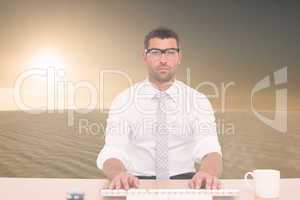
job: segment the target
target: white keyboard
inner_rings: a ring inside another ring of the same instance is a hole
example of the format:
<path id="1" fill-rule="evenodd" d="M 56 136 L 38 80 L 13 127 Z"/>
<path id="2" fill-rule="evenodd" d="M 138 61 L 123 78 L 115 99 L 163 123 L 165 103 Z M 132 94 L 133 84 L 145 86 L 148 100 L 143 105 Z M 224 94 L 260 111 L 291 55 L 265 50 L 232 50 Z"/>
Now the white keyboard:
<path id="1" fill-rule="evenodd" d="M 101 192 L 101 196 L 104 197 L 127 197 L 127 200 L 144 199 L 142 200 L 160 199 L 164 200 L 165 199 L 183 199 L 181 198 L 192 200 L 192 199 L 196 199 L 211 200 L 213 196 L 214 197 L 233 197 L 238 196 L 238 192 L 240 192 L 236 189 L 221 189 L 217 190 L 201 189 L 138 189 L 120 190 L 114 189 L 116 190 L 102 189 Z"/>

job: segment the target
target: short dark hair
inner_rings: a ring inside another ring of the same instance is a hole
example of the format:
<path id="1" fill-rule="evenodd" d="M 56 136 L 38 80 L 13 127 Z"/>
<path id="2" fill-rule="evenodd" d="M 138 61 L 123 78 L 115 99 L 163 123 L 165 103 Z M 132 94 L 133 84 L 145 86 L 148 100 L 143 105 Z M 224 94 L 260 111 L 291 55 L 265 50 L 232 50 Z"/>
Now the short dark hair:
<path id="1" fill-rule="evenodd" d="M 144 43 L 144 48 L 148 50 L 149 44 L 150 39 L 155 38 L 157 38 L 156 37 L 161 39 L 174 38 L 176 41 L 178 49 L 179 47 L 179 39 L 178 34 L 174 31 L 168 28 L 161 26 L 157 28 L 156 28 L 151 31 L 145 36 Z"/>

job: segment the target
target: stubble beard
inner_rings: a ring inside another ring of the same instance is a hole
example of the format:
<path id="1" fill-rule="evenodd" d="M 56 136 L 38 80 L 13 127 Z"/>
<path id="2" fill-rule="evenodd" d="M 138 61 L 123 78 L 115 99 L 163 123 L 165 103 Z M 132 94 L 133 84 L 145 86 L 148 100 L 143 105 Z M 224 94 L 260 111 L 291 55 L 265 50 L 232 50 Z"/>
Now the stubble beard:
<path id="1" fill-rule="evenodd" d="M 172 82 L 175 76 L 175 72 L 171 71 L 170 70 L 168 74 L 160 74 L 159 72 L 155 72 L 151 73 L 152 78 L 157 81 L 163 83 Z"/>

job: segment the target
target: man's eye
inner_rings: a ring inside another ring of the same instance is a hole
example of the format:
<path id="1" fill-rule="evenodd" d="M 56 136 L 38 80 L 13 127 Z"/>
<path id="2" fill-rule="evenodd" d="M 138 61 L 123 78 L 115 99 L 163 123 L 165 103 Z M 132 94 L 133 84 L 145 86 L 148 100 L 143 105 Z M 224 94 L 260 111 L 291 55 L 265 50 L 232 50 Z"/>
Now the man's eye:
<path id="1" fill-rule="evenodd" d="M 178 52 L 174 50 L 169 50 L 165 52 L 167 53 L 166 54 L 170 55 L 174 55 Z"/>
<path id="2" fill-rule="evenodd" d="M 156 50 L 149 52 L 153 55 L 160 55 L 162 53 L 159 51 Z"/>

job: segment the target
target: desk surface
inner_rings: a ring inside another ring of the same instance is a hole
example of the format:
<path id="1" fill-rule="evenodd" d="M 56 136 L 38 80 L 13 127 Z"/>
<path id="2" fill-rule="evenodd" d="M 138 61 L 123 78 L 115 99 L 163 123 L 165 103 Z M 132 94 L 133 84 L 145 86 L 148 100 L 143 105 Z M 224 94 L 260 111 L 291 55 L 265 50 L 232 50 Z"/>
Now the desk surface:
<path id="1" fill-rule="evenodd" d="M 103 179 L 70 179 L 36 178 L 0 178 L 0 199 L 7 200 L 19 200 L 23 199 L 28 200 L 66 200 L 66 193 L 76 188 L 85 193 L 85 200 L 101 200 L 99 190 L 107 184 L 107 180 Z M 295 179 L 281 179 L 280 186 L 280 200 L 299 200 L 300 194 L 300 178 Z M 253 193 L 247 186 L 243 180 L 237 179 L 221 179 L 223 188 L 238 189 L 240 190 L 239 200 L 254 200 L 255 198 Z M 187 180 L 158 181 L 152 180 L 140 180 L 141 188 L 173 188 L 182 189 L 187 188 Z"/>

